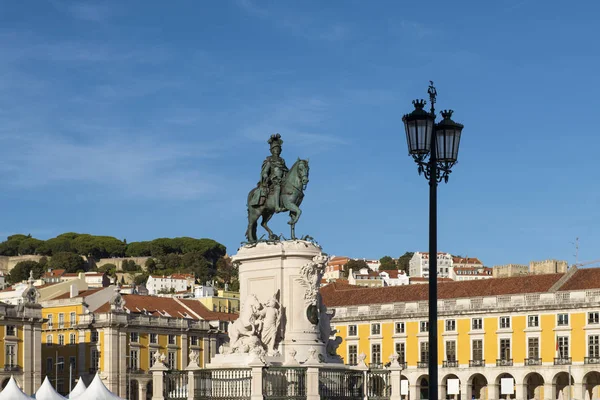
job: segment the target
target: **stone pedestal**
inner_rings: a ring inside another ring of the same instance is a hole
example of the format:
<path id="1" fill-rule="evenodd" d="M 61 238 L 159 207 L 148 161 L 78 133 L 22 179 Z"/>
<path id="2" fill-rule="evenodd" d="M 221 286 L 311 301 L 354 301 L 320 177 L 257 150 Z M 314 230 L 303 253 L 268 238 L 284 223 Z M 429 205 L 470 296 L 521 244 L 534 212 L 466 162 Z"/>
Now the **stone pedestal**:
<path id="1" fill-rule="evenodd" d="M 273 303 L 273 297 L 278 302 L 281 315 L 278 337 L 274 351 L 267 351 L 267 355 L 263 357 L 265 364 L 276 365 L 290 364 L 296 361 L 302 364 L 309 358 L 309 354 L 316 352 L 319 359 L 324 362 L 333 361 L 328 359 L 326 349 L 327 338 L 322 338 L 330 333 L 325 326 L 329 327 L 329 319 L 326 314 L 318 293 L 326 259 L 320 247 L 309 241 L 295 240 L 289 241 L 267 243 L 263 242 L 241 247 L 232 260 L 239 265 L 240 294 L 241 308 L 240 317 L 236 323 L 241 325 L 244 320 L 248 322 L 249 308 L 267 310 L 269 302 Z M 216 355 L 210 366 L 247 365 L 254 355 L 233 349 L 233 354 Z M 238 328 L 230 326 L 230 339 L 233 331 Z"/>

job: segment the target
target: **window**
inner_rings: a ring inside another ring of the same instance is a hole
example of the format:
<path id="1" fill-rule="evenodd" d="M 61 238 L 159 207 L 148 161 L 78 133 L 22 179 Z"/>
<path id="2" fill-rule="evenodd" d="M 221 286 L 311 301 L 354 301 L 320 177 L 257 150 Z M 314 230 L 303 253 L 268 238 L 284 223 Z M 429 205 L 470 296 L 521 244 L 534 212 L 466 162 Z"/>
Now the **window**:
<path id="1" fill-rule="evenodd" d="M 77 325 L 76 324 L 76 314 L 75 312 L 71 312 L 70 315 L 70 321 L 69 321 L 71 326 Z"/>
<path id="2" fill-rule="evenodd" d="M 176 367 L 176 353 L 174 352 L 169 352 L 168 355 L 167 363 L 170 369 L 175 369 Z"/>
<path id="3" fill-rule="evenodd" d="M 47 375 L 51 373 L 53 370 L 53 358 L 49 357 L 46 361 L 46 373 Z"/>
<path id="4" fill-rule="evenodd" d="M 357 345 L 349 345 L 348 348 L 348 364 L 351 365 L 356 365 L 358 361 L 357 356 Z"/>
<path id="5" fill-rule="evenodd" d="M 504 316 L 506 317 L 500 317 L 499 320 L 499 327 L 502 329 L 510 328 L 510 317 Z"/>
<path id="6" fill-rule="evenodd" d="M 483 359 L 483 340 L 479 339 L 472 341 L 472 352 L 473 352 L 472 356 L 474 361 L 482 361 Z"/>
<path id="7" fill-rule="evenodd" d="M 528 327 L 539 327 L 539 316 L 537 315 L 529 315 L 528 318 Z"/>
<path id="8" fill-rule="evenodd" d="M 13 325 L 7 325 L 6 328 L 6 336 L 16 336 L 16 327 Z"/>
<path id="9" fill-rule="evenodd" d="M 506 338 L 507 339 L 500 339 L 500 359 L 503 360 L 510 360 L 510 339 Z"/>
<path id="10" fill-rule="evenodd" d="M 151 368 L 154 364 L 155 360 L 155 354 L 159 352 L 158 351 L 150 349 L 149 354 L 149 365 Z"/>
<path id="11" fill-rule="evenodd" d="M 349 332 L 348 335 L 351 336 L 357 336 L 357 325 L 349 325 L 348 332 Z"/>
<path id="12" fill-rule="evenodd" d="M 429 348 L 429 343 L 427 342 L 421 342 L 420 345 L 420 361 L 423 362 L 428 362 Z"/>
<path id="13" fill-rule="evenodd" d="M 46 342 L 47 346 L 52 346 L 53 344 L 53 336 L 51 335 L 47 335 L 46 338 Z"/>
<path id="14" fill-rule="evenodd" d="M 568 358 L 569 356 L 569 337 L 565 336 L 559 336 L 558 339 L 558 350 L 559 358 L 564 359 Z"/>
<path id="15" fill-rule="evenodd" d="M 405 323 L 403 322 L 396 322 L 395 325 L 395 332 L 396 334 L 400 334 L 405 333 Z"/>
<path id="16" fill-rule="evenodd" d="M 428 321 L 420 321 L 420 332 L 428 332 Z"/>
<path id="17" fill-rule="evenodd" d="M 568 326 L 569 324 L 569 315 L 567 314 L 558 314 L 557 323 L 558 326 Z"/>
<path id="18" fill-rule="evenodd" d="M 379 344 L 373 344 L 371 347 L 371 363 L 374 364 L 381 364 L 381 345 Z"/>
<path id="19" fill-rule="evenodd" d="M 73 374 L 76 370 L 76 357 L 70 357 L 69 360 L 69 365 L 70 371 L 73 371 Z"/>
<path id="20" fill-rule="evenodd" d="M 6 345 L 5 352 L 6 350 L 5 363 L 6 365 L 12 368 L 16 365 L 16 356 L 15 345 L 13 344 L 8 344 L 10 345 Z"/>
<path id="21" fill-rule="evenodd" d="M 150 343 L 153 344 L 157 344 L 158 342 L 158 337 L 156 333 L 150 333 Z"/>
<path id="22" fill-rule="evenodd" d="M 58 343 L 60 346 L 64 346 L 65 343 L 64 336 L 63 334 L 59 334 L 58 337 Z"/>
<path id="23" fill-rule="evenodd" d="M 135 332 L 131 332 L 130 335 L 130 342 L 138 343 L 139 341 L 139 333 Z"/>
<path id="24" fill-rule="evenodd" d="M 452 362 L 456 361 L 456 341 L 446 341 L 446 361 L 452 361 Z"/>
<path id="25" fill-rule="evenodd" d="M 456 329 L 456 321 L 453 319 L 449 320 L 446 320 L 445 325 L 446 331 L 455 331 Z"/>
<path id="26" fill-rule="evenodd" d="M 95 371 L 99 371 L 99 364 L 100 354 L 98 350 L 93 349 L 91 352 L 91 368 Z"/>
<path id="27" fill-rule="evenodd" d="M 535 337 L 532 337 L 528 338 L 528 358 L 533 359 L 538 359 L 539 357 L 539 338 Z"/>
<path id="28" fill-rule="evenodd" d="M 473 318 L 472 321 L 472 330 L 481 330 L 482 328 L 482 318 Z"/>
<path id="29" fill-rule="evenodd" d="M 76 344 L 76 335 L 75 333 L 71 333 L 69 336 L 69 344 Z"/>
<path id="30" fill-rule="evenodd" d="M 378 323 L 373 323 L 375 324 L 371 324 L 371 334 L 374 335 L 380 335 L 381 333 L 381 325 Z"/>
<path id="31" fill-rule="evenodd" d="M 176 336 L 171 334 L 169 335 L 168 336 L 168 344 L 171 345 L 175 345 L 176 343 Z"/>
<path id="32" fill-rule="evenodd" d="M 396 343 L 395 347 L 396 353 L 398 356 L 398 362 L 400 363 L 404 363 L 406 358 L 405 355 L 405 343 Z"/>
<path id="33" fill-rule="evenodd" d="M 599 324 L 600 322 L 600 313 L 598 312 L 589 312 L 588 315 L 588 324 Z"/>
<path id="34" fill-rule="evenodd" d="M 139 369 L 138 368 L 138 350 L 130 350 L 129 361 L 129 365 L 130 369 L 135 370 Z"/>
<path id="35" fill-rule="evenodd" d="M 600 336 L 598 335 L 591 335 L 589 336 L 588 337 L 588 357 L 596 358 L 600 358 L 600 349 L 599 340 Z"/>
<path id="36" fill-rule="evenodd" d="M 52 329 L 53 327 L 53 316 L 52 314 L 48 314 L 47 317 L 48 320 L 47 325 L 48 329 Z"/>
<path id="37" fill-rule="evenodd" d="M 59 328 L 64 328 L 64 313 L 59 313 L 58 316 L 58 322 Z"/>
<path id="38" fill-rule="evenodd" d="M 198 337 L 196 336 L 191 336 L 190 339 L 190 344 L 193 346 L 198 346 Z"/>
<path id="39" fill-rule="evenodd" d="M 63 373 L 64 371 L 64 357 L 58 357 L 57 361 L 57 365 L 58 373 Z"/>
<path id="40" fill-rule="evenodd" d="M 97 343 L 98 341 L 98 332 L 96 331 L 92 331 L 91 333 L 90 342 L 93 343 Z"/>

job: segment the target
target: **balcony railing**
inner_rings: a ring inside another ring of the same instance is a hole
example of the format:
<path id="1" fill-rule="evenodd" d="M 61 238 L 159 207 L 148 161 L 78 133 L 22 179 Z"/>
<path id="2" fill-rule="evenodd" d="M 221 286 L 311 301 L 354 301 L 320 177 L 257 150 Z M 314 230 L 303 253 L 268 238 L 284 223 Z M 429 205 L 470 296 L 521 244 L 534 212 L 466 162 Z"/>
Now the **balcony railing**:
<path id="1" fill-rule="evenodd" d="M 446 368 L 455 368 L 459 366 L 459 365 L 458 361 L 454 360 L 455 361 L 443 361 L 443 367 Z"/>
<path id="2" fill-rule="evenodd" d="M 541 366 L 542 364 L 542 359 L 540 358 L 525 358 L 524 361 L 524 365 L 527 366 Z"/>
<path id="3" fill-rule="evenodd" d="M 485 367 L 485 361 L 483 360 L 469 360 L 469 367 Z"/>
<path id="4" fill-rule="evenodd" d="M 145 371 L 137 367 L 133 368 L 127 368 L 127 373 L 132 374 L 145 374 Z"/>
<path id="5" fill-rule="evenodd" d="M 8 365 L 4 365 L 4 371 L 19 371 L 20 369 L 21 368 L 17 365 L 11 364 L 6 364 Z"/>
<path id="6" fill-rule="evenodd" d="M 417 368 L 428 368 L 428 362 L 424 361 L 426 362 L 417 362 Z"/>
<path id="7" fill-rule="evenodd" d="M 512 358 L 510 359 L 497 359 L 496 362 L 496 366 L 513 366 L 513 360 Z"/>
<path id="8" fill-rule="evenodd" d="M 561 357 L 559 358 L 554 358 L 554 365 L 571 365 L 572 363 L 572 358 L 570 357 Z"/>
<path id="9" fill-rule="evenodd" d="M 369 366 L 370 369 L 383 369 L 383 364 L 381 363 L 370 363 Z"/>
<path id="10" fill-rule="evenodd" d="M 587 364 L 600 364 L 600 357 L 585 357 L 584 359 L 584 363 Z"/>

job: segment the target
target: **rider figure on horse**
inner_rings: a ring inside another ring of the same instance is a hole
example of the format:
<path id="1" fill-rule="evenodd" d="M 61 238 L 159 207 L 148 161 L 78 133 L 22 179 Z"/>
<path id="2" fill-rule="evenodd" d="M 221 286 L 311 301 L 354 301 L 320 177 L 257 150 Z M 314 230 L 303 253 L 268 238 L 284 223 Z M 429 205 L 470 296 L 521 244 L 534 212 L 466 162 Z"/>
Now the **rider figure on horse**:
<path id="1" fill-rule="evenodd" d="M 271 156 L 268 156 L 263 163 L 261 171 L 261 179 L 259 183 L 260 191 L 260 199 L 259 204 L 263 205 L 272 189 L 275 203 L 275 212 L 282 212 L 287 210 L 283 207 L 282 208 L 280 202 L 281 186 L 281 182 L 288 172 L 288 169 L 283 158 L 280 157 L 283 140 L 282 141 L 281 137 L 278 133 L 271 136 L 268 142 L 270 145 Z"/>

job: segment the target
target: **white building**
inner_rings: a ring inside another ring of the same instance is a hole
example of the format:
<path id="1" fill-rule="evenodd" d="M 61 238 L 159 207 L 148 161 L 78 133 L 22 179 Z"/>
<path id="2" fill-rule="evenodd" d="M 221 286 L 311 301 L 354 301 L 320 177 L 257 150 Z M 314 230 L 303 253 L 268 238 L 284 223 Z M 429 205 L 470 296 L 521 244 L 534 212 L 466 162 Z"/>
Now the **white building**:
<path id="1" fill-rule="evenodd" d="M 410 277 L 422 277 L 427 278 L 429 275 L 429 253 L 421 252 L 415 252 L 409 263 L 409 273 Z M 453 265 L 452 255 L 449 253 L 438 252 L 437 257 L 437 277 L 449 277 L 450 271 Z"/>
<path id="2" fill-rule="evenodd" d="M 383 281 L 384 286 L 394 286 L 409 285 L 409 277 L 401 270 L 387 270 L 379 272 L 379 275 Z"/>
<path id="3" fill-rule="evenodd" d="M 169 276 L 164 276 L 150 275 L 146 283 L 146 287 L 150 295 L 155 295 L 159 293 L 176 293 L 186 291 L 194 282 L 194 277 L 190 274 L 174 274 Z"/>
<path id="4" fill-rule="evenodd" d="M 195 298 L 200 298 L 211 297 L 215 296 L 215 290 L 213 286 L 211 285 L 195 285 L 193 289 L 193 294 Z"/>
<path id="5" fill-rule="evenodd" d="M 493 268 L 485 267 L 453 267 L 450 272 L 450 279 L 457 281 L 465 281 L 483 279 L 488 279 L 493 278 Z"/>
<path id="6" fill-rule="evenodd" d="M 363 286 L 372 287 L 380 287 L 384 286 L 383 280 L 379 273 L 372 271 L 367 268 L 363 268 L 358 271 L 354 271 L 350 268 L 348 275 L 348 283 L 351 285 Z"/>
<path id="7" fill-rule="evenodd" d="M 350 259 L 349 257 L 341 256 L 332 256 L 326 266 L 324 272 L 323 279 L 328 280 L 336 280 L 344 277 L 343 269 L 345 265 Z"/>

